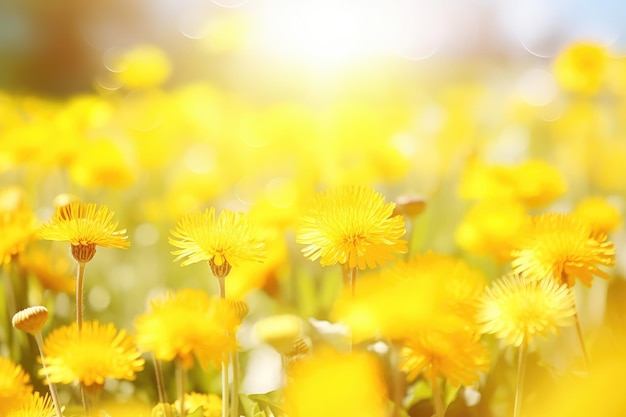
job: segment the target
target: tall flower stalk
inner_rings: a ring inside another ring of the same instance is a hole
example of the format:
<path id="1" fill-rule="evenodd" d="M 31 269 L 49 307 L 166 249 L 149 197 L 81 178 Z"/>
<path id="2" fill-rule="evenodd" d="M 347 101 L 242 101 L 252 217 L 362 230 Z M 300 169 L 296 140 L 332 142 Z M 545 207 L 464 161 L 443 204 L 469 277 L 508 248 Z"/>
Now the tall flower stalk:
<path id="1" fill-rule="evenodd" d="M 196 212 L 182 218 L 178 223 L 176 229 L 172 230 L 169 242 L 179 249 L 171 252 L 178 257 L 174 261 L 183 260 L 181 266 L 187 265 L 206 260 L 213 275 L 218 279 L 219 295 L 222 300 L 226 300 L 226 278 L 230 272 L 232 267 L 236 267 L 241 261 L 251 261 L 262 262 L 265 257 L 265 244 L 257 235 L 252 223 L 243 213 L 235 213 L 228 210 L 221 211 L 216 220 L 214 207 L 201 212 Z M 222 395 L 223 417 L 227 417 L 231 413 L 238 416 L 238 383 L 233 383 L 232 399 L 233 397 L 232 411 L 229 402 L 229 383 L 228 368 L 230 363 L 236 366 L 237 359 L 232 359 L 236 352 L 232 352 L 230 356 L 225 354 L 222 363 Z"/>

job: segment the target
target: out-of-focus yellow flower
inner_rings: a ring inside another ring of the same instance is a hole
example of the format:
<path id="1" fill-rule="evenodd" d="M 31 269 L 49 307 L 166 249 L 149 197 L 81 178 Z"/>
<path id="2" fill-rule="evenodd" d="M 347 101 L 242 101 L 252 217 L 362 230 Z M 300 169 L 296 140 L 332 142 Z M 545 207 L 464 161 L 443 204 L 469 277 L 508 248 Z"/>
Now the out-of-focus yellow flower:
<path id="1" fill-rule="evenodd" d="M 315 357 L 299 361 L 293 366 L 290 379 L 285 389 L 285 412 L 291 417 L 317 417 L 321 416 L 336 417 L 354 416 L 371 417 L 382 417 L 387 415 L 387 405 L 388 401 L 380 370 L 374 359 L 366 353 L 354 353 L 350 355 L 342 355 L 325 349 Z"/>
<path id="2" fill-rule="evenodd" d="M 398 261 L 391 267 L 382 271 L 378 275 L 362 276 L 357 294 L 353 297 L 347 292 L 343 293 L 335 304 L 331 316 L 349 326 L 355 341 L 381 336 L 397 340 L 403 340 L 415 332 L 423 330 L 436 330 L 449 332 L 476 327 L 474 319 L 480 297 L 486 281 L 481 273 L 470 268 L 465 262 L 450 257 L 429 252 L 423 255 L 418 255 L 408 261 Z"/>
<path id="3" fill-rule="evenodd" d="M 556 80 L 561 86 L 565 90 L 577 93 L 588 94 L 593 94 L 599 91 L 603 84 L 605 79 L 605 73 L 609 59 L 608 53 L 605 47 L 599 44 L 582 42 L 576 42 L 565 48 L 556 58 L 554 62 L 554 72 Z"/>
<path id="4" fill-rule="evenodd" d="M 19 259 L 20 266 L 26 271 L 32 274 L 37 279 L 44 289 L 71 294 L 75 294 L 75 273 L 71 272 L 72 266 L 70 260 L 64 256 L 52 256 L 50 252 L 46 252 L 39 249 L 26 251 Z"/>
<path id="5" fill-rule="evenodd" d="M 10 262 L 12 257 L 24 251 L 27 244 L 35 238 L 37 229 L 37 223 L 35 215 L 29 209 L 21 209 L 13 211 L 0 211 L 0 248 L 0 265 Z"/>
<path id="6" fill-rule="evenodd" d="M 401 239 L 405 232 L 403 216 L 392 216 L 395 203 L 386 203 L 383 195 L 370 188 L 353 186 L 330 189 L 326 194 L 318 193 L 297 231 L 296 242 L 307 245 L 302 250 L 305 256 L 314 261 L 319 259 L 322 266 L 333 265 L 338 263 L 346 265 L 350 268 L 373 268 L 395 259 L 394 253 L 403 253 L 407 251 L 406 241 Z"/>
<path id="7" fill-rule="evenodd" d="M 101 187 L 123 188 L 132 184 L 136 178 L 132 168 L 123 152 L 113 141 L 102 139 L 85 144 L 71 165 L 69 170 L 72 180 L 77 184 L 88 188 Z"/>
<path id="8" fill-rule="evenodd" d="M 515 199 L 530 207 L 538 207 L 547 205 L 563 194 L 566 188 L 565 181 L 561 173 L 552 166 L 541 160 L 530 160 L 517 165 L 503 165 L 485 166 L 482 162 L 472 159 L 462 179 L 460 187 L 460 193 L 463 198 L 472 199 Z"/>
<path id="9" fill-rule="evenodd" d="M 467 212 L 455 232 L 455 240 L 460 247 L 475 254 L 492 256 L 499 262 L 507 262 L 511 260 L 512 256 L 511 252 L 527 219 L 527 214 L 524 205 L 515 199 L 486 199 L 478 202 Z"/>
<path id="10" fill-rule="evenodd" d="M 545 278 L 551 278 L 560 283 L 565 283 L 570 287 L 574 285 L 577 278 L 585 286 L 590 287 L 594 276 L 608 278 L 609 274 L 598 267 L 601 266 L 609 267 L 615 264 L 615 249 L 613 243 L 607 239 L 607 234 L 572 214 L 554 213 L 548 213 L 533 217 L 520 237 L 518 246 L 512 253 L 514 258 L 512 262 L 513 271 L 533 280 L 539 280 Z"/>
<path id="11" fill-rule="evenodd" d="M 72 254 L 79 263 L 89 262 L 95 254 L 95 246 L 126 249 L 130 244 L 127 240 L 126 229 L 117 230 L 118 222 L 112 221 L 114 213 L 103 205 L 97 208 L 97 204 L 74 202 L 68 205 L 58 208 L 49 222 L 42 225 L 39 231 L 39 238 L 56 241 L 66 241 L 71 242 Z"/>
<path id="12" fill-rule="evenodd" d="M 0 415 L 4 416 L 12 410 L 17 408 L 21 405 L 26 404 L 30 395 L 33 391 L 33 387 L 30 383 L 30 378 L 21 366 L 14 363 L 8 358 L 0 357 Z"/>
<path id="13" fill-rule="evenodd" d="M 594 141 L 594 155 L 592 161 L 591 177 L 600 189 L 606 192 L 616 192 L 621 193 L 626 191 L 626 182 L 622 178 L 623 169 L 626 164 L 626 144 L 621 137 L 617 139 L 608 141 Z"/>
<path id="14" fill-rule="evenodd" d="M 463 385 L 468 386 L 478 381 L 480 372 L 488 370 L 489 358 L 489 352 L 485 345 L 480 342 L 479 334 L 474 332 L 461 330 L 453 332 L 433 331 L 422 331 L 409 335 L 401 351 L 402 362 L 401 369 L 407 373 L 407 379 L 413 381 L 421 374 L 433 385 L 438 383 L 436 378 L 445 378 L 454 386 Z"/>
<path id="15" fill-rule="evenodd" d="M 101 389 L 107 378 L 134 380 L 137 372 L 143 371 L 144 361 L 134 344 L 133 338 L 123 330 L 118 331 L 113 324 L 105 325 L 93 320 L 93 322 L 83 322 L 80 336 L 76 324 L 55 328 L 46 338 L 43 347 L 47 372 L 52 383 L 70 384 L 78 381 L 85 386 L 97 390 Z"/>
<path id="16" fill-rule="evenodd" d="M 222 400 L 218 395 L 212 394 L 190 393 L 186 393 L 184 401 L 185 411 L 191 413 L 201 407 L 203 411 L 201 416 L 205 417 L 220 417 L 222 414 Z M 175 409 L 179 410 L 179 401 L 177 400 L 174 404 Z"/>
<path id="17" fill-rule="evenodd" d="M 41 396 L 39 392 L 33 392 L 22 405 L 8 412 L 8 414 L 1 414 L 7 417 L 53 417 L 57 416 L 52 399 L 48 394 Z"/>
<path id="18" fill-rule="evenodd" d="M 574 208 L 574 215 L 580 217 L 606 234 L 618 228 L 622 222 L 622 216 L 618 209 L 606 199 L 601 197 L 590 197 L 580 201 Z"/>
<path id="19" fill-rule="evenodd" d="M 130 89 L 155 87 L 160 85 L 169 77 L 172 70 L 170 61 L 165 52 L 155 45 L 145 44 L 141 44 L 135 46 L 119 56 L 114 66 L 120 71 L 113 74 L 117 79 L 124 83 L 126 87 Z"/>
<path id="20" fill-rule="evenodd" d="M 560 327 L 574 324 L 575 304 L 572 292 L 566 285 L 558 283 L 550 278 L 538 280 L 530 280 L 515 274 L 509 274 L 493 282 L 486 290 L 482 298 L 481 308 L 477 316 L 477 321 L 482 327 L 482 332 L 492 334 L 505 340 L 508 345 L 519 346 L 531 343 L 536 334 L 544 336 L 550 333 L 556 333 Z"/>
<path id="21" fill-rule="evenodd" d="M 164 299 L 156 299 L 151 301 L 151 311 L 136 318 L 135 323 L 137 342 L 142 349 L 153 352 L 157 359 L 167 361 L 179 359 L 187 369 L 194 365 L 194 357 L 202 367 L 207 368 L 211 362 L 219 369 L 224 358 L 237 349 L 236 333 L 241 321 L 236 311 L 231 307 L 229 303 L 215 296 L 211 297 L 201 290 L 185 289 L 175 293 L 168 293 Z"/>
<path id="22" fill-rule="evenodd" d="M 238 266 L 240 262 L 247 261 L 262 262 L 266 256 L 264 242 L 260 240 L 253 225 L 244 213 L 234 213 L 228 210 L 223 210 L 215 220 L 215 208 L 211 207 L 203 212 L 194 212 L 180 219 L 175 230 L 170 231 L 172 235 L 168 242 L 179 249 L 171 252 L 177 256 L 174 261 L 183 260 L 181 267 L 201 261 L 207 261 L 215 275 L 217 270 L 225 269 L 227 276 L 231 266 Z"/>

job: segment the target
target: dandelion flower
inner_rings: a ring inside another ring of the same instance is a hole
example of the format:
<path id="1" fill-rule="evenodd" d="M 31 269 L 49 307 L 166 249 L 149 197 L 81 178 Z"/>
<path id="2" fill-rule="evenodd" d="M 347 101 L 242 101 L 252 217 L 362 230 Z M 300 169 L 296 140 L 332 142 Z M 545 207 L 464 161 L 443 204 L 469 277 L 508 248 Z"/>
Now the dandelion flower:
<path id="1" fill-rule="evenodd" d="M 228 275 L 232 266 L 237 266 L 240 262 L 247 261 L 262 262 L 265 256 L 264 242 L 257 238 L 252 224 L 243 213 L 234 213 L 228 210 L 221 211 L 216 221 L 214 207 L 201 212 L 195 212 L 182 218 L 169 239 L 170 244 L 181 249 L 172 252 L 176 257 L 174 261 L 183 260 L 181 267 L 202 261 L 208 261 L 214 274 L 218 277 Z"/>
<path id="2" fill-rule="evenodd" d="M 556 333 L 559 327 L 568 326 L 575 322 L 575 301 L 572 293 L 566 285 L 559 285 L 554 279 L 543 279 L 538 281 L 526 279 L 516 274 L 509 274 L 492 283 L 484 292 L 481 302 L 481 307 L 477 315 L 477 321 L 480 325 L 483 333 L 495 334 L 497 338 L 504 339 L 507 344 L 519 347 L 524 343 L 531 343 L 535 335 L 545 336 L 551 333 Z"/>
<path id="3" fill-rule="evenodd" d="M 194 365 L 194 357 L 204 369 L 211 363 L 220 369 L 222 360 L 237 348 L 236 332 L 241 320 L 236 309 L 232 308 L 231 304 L 215 296 L 209 296 L 203 290 L 185 289 L 174 293 L 170 293 L 164 298 L 151 301 L 151 311 L 135 319 L 137 343 L 142 349 L 152 352 L 158 360 L 169 361 L 179 359 L 187 369 Z"/>
<path id="4" fill-rule="evenodd" d="M 26 244 L 30 242 L 36 236 L 37 224 L 36 219 L 33 213 L 26 209 L 21 209 L 17 210 L 5 211 L 0 210 L 0 236 L 3 236 L 0 240 L 0 265 L 9 263 L 14 255 L 18 254 L 24 251 Z"/>
<path id="5" fill-rule="evenodd" d="M 612 232 L 620 226 L 622 222 L 622 216 L 619 210 L 605 198 L 599 197 L 590 197 L 579 202 L 574 209 L 574 214 L 579 217 L 592 224 L 603 232 L 608 233 Z"/>
<path id="6" fill-rule="evenodd" d="M 42 396 L 37 392 L 33 392 L 22 405 L 6 414 L 1 414 L 7 417 L 57 417 L 57 414 L 50 396 L 46 395 Z"/>
<path id="7" fill-rule="evenodd" d="M 79 263 L 89 262 L 95 254 L 96 246 L 126 249 L 130 245 L 125 229 L 117 230 L 118 223 L 111 220 L 114 214 L 105 205 L 97 208 L 96 204 L 74 202 L 59 208 L 48 223 L 43 224 L 39 232 L 39 237 L 46 240 L 61 241 L 69 241 L 72 246 L 72 254 Z"/>
<path id="8" fill-rule="evenodd" d="M 28 402 L 29 395 L 33 392 L 33 388 L 30 382 L 30 378 L 21 366 L 14 363 L 8 358 L 0 357 L 0 415 L 5 416 L 9 411 L 18 407 Z"/>
<path id="9" fill-rule="evenodd" d="M 381 376 L 381 372 L 374 359 L 366 353 L 357 353 L 349 355 L 343 355 L 330 351 L 323 351 L 315 357 L 301 360 L 293 366 L 290 379 L 285 389 L 285 412 L 291 417 L 317 417 L 321 416 L 338 417 L 343 416 L 380 417 L 387 415 L 387 404 L 386 391 Z"/>
<path id="10" fill-rule="evenodd" d="M 307 245 L 302 250 L 305 256 L 314 261 L 319 259 L 322 266 L 338 264 L 346 265 L 352 269 L 358 267 L 359 269 L 374 268 L 395 259 L 394 253 L 407 253 L 406 241 L 401 239 L 405 232 L 405 224 L 401 215 L 393 216 L 395 202 L 386 203 L 383 196 L 370 188 L 353 186 L 331 189 L 325 194 L 318 192 L 307 215 L 303 217 L 301 226 L 297 230 L 296 242 Z"/>
<path id="11" fill-rule="evenodd" d="M 75 323 L 71 325 L 57 328 L 50 333 L 46 339 L 43 346 L 46 367 L 51 383 L 69 384 L 78 381 L 87 388 L 100 389 L 107 378 L 134 380 L 135 374 L 143 369 L 145 361 L 135 346 L 133 338 L 123 330 L 117 331 L 113 324 L 104 325 L 95 321 L 84 323 L 80 337 Z"/>
<path id="12" fill-rule="evenodd" d="M 606 49 L 603 45 L 583 42 L 577 42 L 570 45 L 562 51 L 556 58 L 554 62 L 554 71 L 557 82 L 561 85 L 563 89 L 574 92 L 586 94 L 594 94 L 600 90 L 606 77 L 606 71 L 609 61 L 609 56 Z"/>
<path id="13" fill-rule="evenodd" d="M 193 412 L 199 408 L 203 408 L 202 417 L 221 417 L 222 413 L 222 400 L 218 395 L 212 394 L 190 393 L 186 393 L 184 400 L 185 411 L 189 413 Z M 175 409 L 179 409 L 179 401 L 174 402 Z"/>
<path id="14" fill-rule="evenodd" d="M 51 253 L 37 249 L 26 251 L 19 259 L 20 266 L 34 276 L 43 288 L 56 292 L 61 292 L 69 294 L 74 294 L 76 289 L 76 278 L 72 268 L 71 258 L 64 256 L 52 256 Z"/>
<path id="15" fill-rule="evenodd" d="M 572 214 L 550 213 L 532 217 L 526 236 L 522 238 L 518 247 L 512 253 L 514 258 L 512 262 L 513 271 L 535 280 L 550 277 L 573 286 L 576 278 L 580 280 L 584 286 L 590 287 L 594 276 L 608 279 L 609 275 L 598 266 L 613 266 L 615 261 L 615 249 L 613 243 L 607 240 L 607 234 L 595 228 L 590 224 Z"/>
<path id="16" fill-rule="evenodd" d="M 468 386 L 479 380 L 479 372 L 488 370 L 488 349 L 480 341 L 478 334 L 467 331 L 448 332 L 436 331 L 421 331 L 408 337 L 401 351 L 402 362 L 401 367 L 407 374 L 408 380 L 415 380 L 419 374 L 423 374 L 426 379 L 436 385 L 438 377 L 446 378 L 454 386 L 462 385 Z"/>

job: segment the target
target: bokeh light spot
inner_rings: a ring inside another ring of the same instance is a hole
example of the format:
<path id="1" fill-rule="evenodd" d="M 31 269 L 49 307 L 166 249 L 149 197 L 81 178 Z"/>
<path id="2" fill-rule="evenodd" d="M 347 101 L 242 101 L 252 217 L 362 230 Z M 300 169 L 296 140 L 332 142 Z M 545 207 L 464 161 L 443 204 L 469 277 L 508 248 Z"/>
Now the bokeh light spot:
<path id="1" fill-rule="evenodd" d="M 295 202 L 297 195 L 297 186 L 291 179 L 281 177 L 270 180 L 265 188 L 265 195 L 269 203 L 278 208 L 286 208 L 290 206 Z"/>
<path id="2" fill-rule="evenodd" d="M 110 294 L 108 290 L 101 286 L 94 286 L 89 293 L 88 298 L 89 303 L 91 307 L 94 311 L 102 311 L 106 309 L 110 305 L 111 299 Z"/>
<path id="3" fill-rule="evenodd" d="M 198 174 L 204 174 L 210 172 L 215 168 L 216 158 L 214 150 L 211 145 L 203 143 L 198 143 L 190 146 L 185 155 L 184 159 L 186 167 L 191 171 Z"/>
<path id="4" fill-rule="evenodd" d="M 137 226 L 135 230 L 133 242 L 140 246 L 151 246 L 158 242 L 159 237 L 159 233 L 157 228 L 153 225 L 149 223 L 142 223 Z"/>

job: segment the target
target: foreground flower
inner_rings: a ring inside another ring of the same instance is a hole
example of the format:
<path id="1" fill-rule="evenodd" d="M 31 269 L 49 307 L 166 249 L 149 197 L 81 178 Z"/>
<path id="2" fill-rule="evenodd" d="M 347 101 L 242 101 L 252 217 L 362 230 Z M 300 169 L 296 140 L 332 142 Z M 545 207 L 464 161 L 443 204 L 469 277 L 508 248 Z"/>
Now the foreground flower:
<path id="1" fill-rule="evenodd" d="M 33 392 L 22 405 L 6 414 L 6 417 L 58 417 L 51 399 L 48 395 L 42 396 L 37 392 Z"/>
<path id="2" fill-rule="evenodd" d="M 152 352 L 158 360 L 169 361 L 180 359 L 186 368 L 190 368 L 196 359 L 204 369 L 212 363 L 219 369 L 224 358 L 237 348 L 236 331 L 241 321 L 235 309 L 226 301 L 207 295 L 203 290 L 185 289 L 175 293 L 168 293 L 166 297 L 151 301 L 151 311 L 137 318 L 135 322 L 137 342 L 142 349 Z"/>
<path id="3" fill-rule="evenodd" d="M 328 351 L 324 351 L 315 357 L 303 360 L 294 365 L 291 373 L 291 377 L 285 389 L 285 411 L 291 417 L 317 417 L 321 416 L 334 417 L 354 416 L 369 417 L 381 417 L 387 415 L 387 403 L 386 392 L 381 373 L 375 360 L 366 353 L 343 355 Z"/>
<path id="4" fill-rule="evenodd" d="M 30 383 L 30 378 L 21 366 L 4 357 L 0 357 L 0 416 L 5 416 L 9 411 L 14 409 L 27 402 L 29 397 L 34 389 Z"/>
<path id="5" fill-rule="evenodd" d="M 549 213 L 536 216 L 532 218 L 525 235 L 521 239 L 517 249 L 512 252 L 514 258 L 512 262 L 513 271 L 535 280 L 551 277 L 571 287 L 575 284 L 575 280 L 579 279 L 583 285 L 590 287 L 594 276 L 608 278 L 609 274 L 598 267 L 600 266 L 613 267 L 615 260 L 615 249 L 613 243 L 607 240 L 607 235 L 573 214 Z"/>
<path id="6" fill-rule="evenodd" d="M 495 334 L 496 338 L 503 338 L 508 345 L 519 346 L 530 343 L 536 335 L 544 336 L 550 333 L 556 333 L 560 327 L 567 326 L 574 324 L 575 306 L 573 294 L 566 285 L 559 285 L 554 279 L 545 279 L 537 281 L 526 279 L 516 274 L 509 274 L 492 283 L 485 291 L 480 309 L 477 315 L 477 321 L 481 325 L 483 333 Z"/>
<path id="7" fill-rule="evenodd" d="M 423 331 L 409 336 L 401 352 L 402 358 L 402 369 L 406 372 L 408 380 L 415 380 L 421 373 L 432 384 L 437 384 L 437 378 L 444 378 L 449 380 L 452 385 L 456 386 L 460 385 L 469 386 L 478 381 L 480 372 L 488 370 L 488 349 L 480 341 L 479 335 L 473 332 L 465 331 L 450 332 L 430 331 Z"/>
<path id="8" fill-rule="evenodd" d="M 313 261 L 320 259 L 321 266 L 340 264 L 359 269 L 374 268 L 378 265 L 384 265 L 395 258 L 394 254 L 407 252 L 406 241 L 401 239 L 405 232 L 404 220 L 401 215 L 393 216 L 395 202 L 386 203 L 384 197 L 371 188 L 353 186 L 331 189 L 325 194 L 318 192 L 307 215 L 303 217 L 301 226 L 297 229 L 296 242 L 307 245 L 301 250 L 305 256 Z"/>
<path id="9" fill-rule="evenodd" d="M 43 224 L 39 232 L 39 237 L 46 240 L 61 241 L 69 241 L 72 246 L 72 254 L 79 263 L 84 263 L 90 261 L 96 253 L 96 246 L 126 249 L 130 244 L 125 229 L 117 230 L 118 224 L 112 220 L 114 214 L 105 205 L 97 208 L 96 204 L 74 202 L 59 208 L 48 223 Z"/>
<path id="10" fill-rule="evenodd" d="M 176 257 L 174 261 L 183 260 L 181 266 L 189 265 L 197 262 L 208 261 L 215 276 L 227 276 L 231 266 L 237 266 L 240 262 L 247 261 L 262 262 L 265 256 L 264 243 L 256 235 L 253 225 L 243 213 L 234 213 L 228 210 L 221 211 L 216 221 L 214 207 L 204 211 L 190 214 L 181 219 L 169 240 L 170 244 L 181 249 L 172 252 Z"/>
<path id="11" fill-rule="evenodd" d="M 51 382 L 69 384 L 77 381 L 91 390 L 96 391 L 102 388 L 107 378 L 134 380 L 136 373 L 144 369 L 144 360 L 134 344 L 133 338 L 123 330 L 117 331 L 113 324 L 104 325 L 96 322 L 85 322 L 79 337 L 75 324 L 58 328 L 52 331 L 45 340 L 43 347 L 48 374 Z"/>

